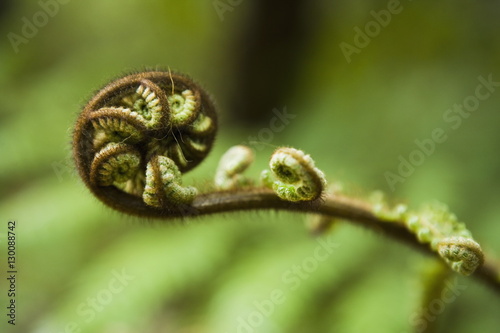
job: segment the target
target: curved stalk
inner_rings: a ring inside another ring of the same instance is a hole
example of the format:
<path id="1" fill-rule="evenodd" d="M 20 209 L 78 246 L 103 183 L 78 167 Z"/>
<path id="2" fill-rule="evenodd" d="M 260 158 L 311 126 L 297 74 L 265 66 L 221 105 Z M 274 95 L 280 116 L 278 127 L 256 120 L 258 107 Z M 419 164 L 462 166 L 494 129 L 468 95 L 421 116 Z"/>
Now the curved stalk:
<path id="1" fill-rule="evenodd" d="M 360 200 L 341 195 L 333 195 L 327 194 L 311 202 L 290 202 L 282 200 L 271 190 L 266 188 L 251 188 L 232 191 L 213 192 L 199 195 L 193 202 L 187 215 L 196 216 L 238 211 L 268 209 L 320 214 L 336 218 L 341 218 L 383 234 L 417 249 L 423 253 L 438 257 L 437 253 L 431 250 L 428 245 L 420 243 L 415 235 L 406 228 L 403 221 L 383 219 L 373 214 L 369 204 Z M 484 263 L 472 276 L 481 281 L 500 294 L 500 269 L 490 257 L 486 255 Z M 150 217 L 161 217 L 156 215 Z"/>

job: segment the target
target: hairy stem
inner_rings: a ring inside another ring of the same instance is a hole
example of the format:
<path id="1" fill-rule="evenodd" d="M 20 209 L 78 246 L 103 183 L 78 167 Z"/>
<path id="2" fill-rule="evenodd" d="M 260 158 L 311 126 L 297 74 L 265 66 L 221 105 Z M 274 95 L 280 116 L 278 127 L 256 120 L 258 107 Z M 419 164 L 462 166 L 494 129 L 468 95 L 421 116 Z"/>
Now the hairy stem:
<path id="1" fill-rule="evenodd" d="M 191 215 L 202 215 L 235 211 L 265 209 L 296 211 L 320 214 L 332 217 L 345 219 L 369 228 L 409 245 L 428 255 L 437 255 L 428 245 L 420 243 L 414 234 L 406 228 L 403 221 L 382 219 L 376 216 L 371 212 L 369 204 L 360 200 L 341 195 L 325 195 L 321 198 L 308 202 L 290 202 L 282 200 L 271 190 L 266 188 L 253 188 L 231 191 L 213 192 L 199 195 L 192 203 Z M 486 256 L 484 264 L 472 275 L 500 294 L 500 270 L 493 260 Z"/>

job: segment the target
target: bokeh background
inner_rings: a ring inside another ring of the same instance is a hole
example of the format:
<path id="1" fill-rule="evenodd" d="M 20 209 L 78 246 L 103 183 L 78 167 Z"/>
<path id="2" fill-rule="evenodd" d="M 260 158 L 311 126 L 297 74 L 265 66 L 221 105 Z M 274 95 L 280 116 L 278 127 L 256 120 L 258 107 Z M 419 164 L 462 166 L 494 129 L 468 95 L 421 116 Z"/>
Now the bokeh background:
<path id="1" fill-rule="evenodd" d="M 423 301 L 423 282 L 436 261 L 398 243 L 343 221 L 320 239 L 338 244 L 334 251 L 305 274 L 292 271 L 310 261 L 320 243 L 304 226 L 307 216 L 281 212 L 247 212 L 202 218 L 190 221 L 147 221 L 113 212 L 91 196 L 74 172 L 70 150 L 72 127 L 81 106 L 106 80 L 140 68 L 168 68 L 190 74 L 210 91 L 219 105 L 221 122 L 216 147 L 203 164 L 185 176 L 185 184 L 204 183 L 212 178 L 220 155 L 234 144 L 247 143 L 254 148 L 258 157 L 248 176 L 257 178 L 275 146 L 289 145 L 309 152 L 330 180 L 342 183 L 348 192 L 365 197 L 373 190 L 383 190 L 392 201 L 408 203 L 413 209 L 434 199 L 446 203 L 471 230 L 486 251 L 500 257 L 499 122 L 500 89 L 496 90 L 454 129 L 443 117 L 447 110 L 475 93 L 480 75 L 500 82 L 500 5 L 494 1 L 365 1 L 289 0 L 151 1 L 72 0 L 2 1 L 0 16 L 0 268 L 1 331 L 48 333 L 79 332 L 218 332 L 422 332 L 425 325 L 428 332 L 499 332 L 500 297 L 473 279 L 451 275 L 448 282 L 460 286 L 456 299 L 432 310 L 424 326 L 415 315 L 429 304 Z M 8 220 L 17 220 L 18 271 L 17 326 L 6 324 L 6 233 Z M 401 155 L 405 159 L 418 148 L 414 141 L 428 139 L 435 128 L 442 128 L 448 137 L 403 181 L 389 187 L 385 172 L 397 173 Z M 355 47 L 356 27 L 364 31 L 366 24 L 389 6 L 399 9 L 386 25 L 372 31 L 369 42 L 346 58 L 340 46 L 343 42 Z M 268 132 L 274 109 L 294 116 L 281 131 Z M 39 26 L 33 31 L 23 27 L 35 19 Z M 276 292 L 280 293 L 279 303 L 268 304 Z"/>

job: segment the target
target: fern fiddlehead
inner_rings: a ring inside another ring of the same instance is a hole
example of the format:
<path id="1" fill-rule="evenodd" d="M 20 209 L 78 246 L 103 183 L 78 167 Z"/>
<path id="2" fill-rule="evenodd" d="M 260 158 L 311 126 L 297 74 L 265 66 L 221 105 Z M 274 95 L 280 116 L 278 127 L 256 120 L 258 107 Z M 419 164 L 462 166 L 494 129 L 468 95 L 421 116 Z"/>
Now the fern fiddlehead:
<path id="1" fill-rule="evenodd" d="M 147 217 L 166 218 L 209 214 L 241 210 L 276 209 L 318 214 L 325 219 L 317 228 L 323 229 L 330 224 L 332 218 L 349 220 L 374 229 L 424 250 L 436 253 L 455 271 L 468 276 L 478 269 L 478 276 L 495 289 L 500 291 L 499 269 L 489 261 L 485 260 L 480 246 L 471 236 L 469 231 L 444 209 L 424 210 L 416 213 L 408 212 L 406 205 L 398 205 L 390 210 L 378 193 L 373 200 L 365 201 L 347 196 L 337 190 L 332 193 L 325 192 L 326 182 L 323 172 L 318 169 L 310 156 L 297 149 L 284 147 L 278 149 L 270 156 L 270 169 L 262 172 L 261 177 L 264 187 L 241 175 L 253 160 L 253 153 L 248 147 L 236 146 L 229 150 L 222 158 L 216 173 L 213 189 L 200 193 L 197 188 L 182 185 L 182 174 L 197 166 L 211 150 L 217 130 L 217 117 L 212 99 L 201 87 L 186 76 L 165 71 L 147 71 L 129 75 L 111 82 L 103 88 L 86 104 L 77 120 L 73 136 L 73 155 L 80 175 L 87 187 L 104 203 L 122 212 Z M 430 245 L 423 248 L 420 243 Z"/>
<path id="2" fill-rule="evenodd" d="M 73 138 L 73 147 L 74 157 L 81 177 L 94 194 L 105 203 L 119 210 L 130 212 L 137 210 L 158 209 L 174 211 L 179 203 L 189 204 L 196 196 L 196 189 L 189 187 L 182 187 L 180 177 L 181 173 L 189 171 L 205 158 L 213 145 L 217 126 L 217 118 L 212 100 L 200 86 L 186 76 L 165 71 L 149 71 L 129 75 L 109 83 L 92 98 L 84 108 L 77 121 Z"/>

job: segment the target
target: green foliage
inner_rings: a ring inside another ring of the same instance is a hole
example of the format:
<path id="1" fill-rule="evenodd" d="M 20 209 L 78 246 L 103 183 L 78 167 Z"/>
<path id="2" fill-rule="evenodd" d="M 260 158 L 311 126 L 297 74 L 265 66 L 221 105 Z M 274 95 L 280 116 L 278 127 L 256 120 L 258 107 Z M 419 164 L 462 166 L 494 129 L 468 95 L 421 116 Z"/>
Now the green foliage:
<path id="1" fill-rule="evenodd" d="M 239 213 L 167 224 L 132 218 L 112 211 L 90 196 L 75 174 L 69 152 L 71 129 L 79 110 L 96 87 L 124 70 L 159 64 L 192 74 L 213 93 L 227 120 L 229 96 L 233 93 L 231 75 L 236 65 L 232 41 L 248 18 L 251 2 L 226 13 L 226 20 L 221 22 L 210 1 L 134 1 L 118 6 L 114 0 L 70 1 L 16 54 L 6 37 L 0 43 L 0 84 L 3 92 L 0 101 L 0 226 L 0 264 L 5 264 L 5 227 L 8 219 L 18 221 L 19 267 L 18 325 L 11 327 L 0 321 L 1 332 L 64 332 L 65 326 L 73 322 L 84 332 L 232 332 L 255 312 L 263 313 L 255 303 L 266 304 L 275 289 L 284 292 L 256 332 L 415 332 L 414 313 L 435 299 L 421 283 L 429 259 L 395 242 L 339 221 L 331 232 L 321 237 L 339 245 L 326 256 L 314 257 L 320 242 L 307 234 L 302 224 L 305 217 L 286 213 L 266 212 Z M 287 100 L 287 109 L 296 116 L 282 132 L 275 133 L 270 145 L 300 147 L 313 156 L 329 179 L 390 192 L 383 173 L 397 170 L 399 154 L 406 158 L 416 147 L 413 140 L 427 138 L 436 127 L 444 128 L 448 139 L 387 196 L 407 199 L 413 206 L 435 199 L 448 204 L 489 252 L 500 254 L 500 235 L 498 132 L 500 92 L 495 92 L 455 130 L 443 121 L 443 113 L 475 90 L 477 76 L 492 73 L 497 81 L 499 41 L 496 3 L 467 5 L 416 1 L 404 3 L 405 9 L 347 65 L 337 44 L 353 39 L 353 25 L 364 26 L 371 10 L 379 10 L 377 2 L 366 3 L 317 1 L 308 24 L 315 29 L 314 36 L 300 55 L 299 77 Z M 464 290 L 432 320 L 438 332 L 497 332 L 500 298 L 472 279 L 458 278 Z M 183 178 L 184 186 L 211 184 L 219 158 L 227 148 L 258 133 L 260 128 L 238 127 L 225 123 L 219 131 L 216 147 L 204 163 Z M 2 36 L 22 30 L 22 16 L 30 19 L 40 8 L 36 1 L 16 1 L 13 10 L 1 19 Z M 248 177 L 254 179 L 267 164 L 273 148 L 258 149 Z M 89 299 L 101 297 L 102 311 L 89 312 Z M 122 270 L 134 279 L 109 286 Z M 0 290 L 3 307 L 5 279 L 2 268 Z M 361 194 L 354 185 L 345 185 L 351 193 Z M 300 267 L 303 278 L 293 268 Z"/>

